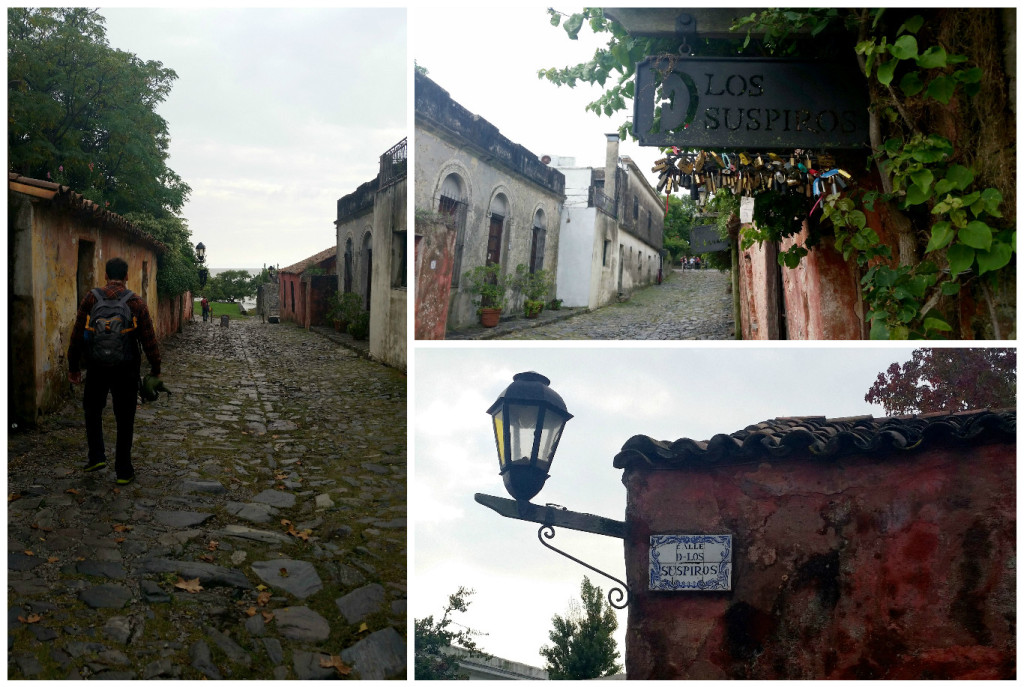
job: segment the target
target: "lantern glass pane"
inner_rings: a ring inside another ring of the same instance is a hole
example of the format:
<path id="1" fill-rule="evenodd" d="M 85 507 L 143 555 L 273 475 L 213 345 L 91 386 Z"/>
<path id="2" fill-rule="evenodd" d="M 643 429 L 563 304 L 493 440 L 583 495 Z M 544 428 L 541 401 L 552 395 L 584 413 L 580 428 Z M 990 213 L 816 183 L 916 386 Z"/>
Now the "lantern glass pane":
<path id="1" fill-rule="evenodd" d="M 510 443 L 508 457 L 509 462 L 517 464 L 530 463 L 538 417 L 538 407 L 531 405 L 507 404 L 508 413 L 509 435 Z"/>
<path id="2" fill-rule="evenodd" d="M 537 465 L 546 472 L 550 468 L 550 464 L 566 421 L 565 417 L 561 413 L 549 408 L 544 414 L 543 425 L 541 429 Z"/>
<path id="3" fill-rule="evenodd" d="M 504 469 L 506 462 L 506 451 L 504 431 L 504 418 L 503 407 L 499 406 L 492 416 L 498 455 L 500 469 Z"/>

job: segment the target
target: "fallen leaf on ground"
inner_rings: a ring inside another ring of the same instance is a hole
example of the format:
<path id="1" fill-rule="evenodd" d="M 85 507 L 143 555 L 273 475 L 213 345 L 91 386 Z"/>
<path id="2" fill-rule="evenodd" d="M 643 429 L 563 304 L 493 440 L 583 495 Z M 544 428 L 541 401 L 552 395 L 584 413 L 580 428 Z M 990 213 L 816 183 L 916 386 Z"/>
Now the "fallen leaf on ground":
<path id="1" fill-rule="evenodd" d="M 15 494 L 9 494 L 8 501 L 9 503 L 19 499 L 21 498 L 21 495 L 17 493 L 13 493 Z"/>
<path id="2" fill-rule="evenodd" d="M 39 622 L 43 618 L 37 614 L 30 614 L 27 618 L 19 615 L 18 618 L 19 622 L 30 624 Z"/>
<path id="3" fill-rule="evenodd" d="M 326 668 L 335 668 L 339 674 L 345 676 L 349 674 L 351 670 L 351 668 L 343 663 L 339 656 L 332 655 L 328 658 L 321 657 L 320 662 L 320 666 Z"/>
<path id="4" fill-rule="evenodd" d="M 282 577 L 288 577 L 288 572 L 287 568 L 283 567 L 279 569 L 279 575 Z"/>
<path id="5" fill-rule="evenodd" d="M 118 524 L 113 527 L 115 532 L 123 532 L 128 531 L 132 529 L 132 527 L 127 525 L 122 524 Z"/>
<path id="6" fill-rule="evenodd" d="M 281 521 L 281 525 L 287 527 L 291 527 L 292 525 L 291 521 L 290 521 L 286 519 L 282 519 Z"/>
<path id="7" fill-rule="evenodd" d="M 126 538 L 122 537 L 115 538 L 115 543 L 119 544 L 124 542 L 125 540 L 126 542 Z"/>
<path id="8" fill-rule="evenodd" d="M 121 491 L 120 488 L 116 487 L 114 487 L 112 491 L 113 491 L 114 494 L 120 494 Z"/>
<path id="9" fill-rule="evenodd" d="M 205 562 L 211 563 L 214 562 L 215 558 L 213 555 L 209 554 L 203 554 L 199 556 L 199 559 Z"/>
<path id="10" fill-rule="evenodd" d="M 191 593 L 196 593 L 204 589 L 201 586 L 198 578 L 187 581 L 180 577 L 174 585 L 175 588 L 179 588 Z"/>
<path id="11" fill-rule="evenodd" d="M 263 611 L 262 614 L 263 615 L 265 624 L 270 622 L 274 617 L 274 613 L 267 611 Z"/>
<path id="12" fill-rule="evenodd" d="M 264 591 L 268 589 L 265 585 L 261 584 L 256 587 L 256 590 L 261 592 Z"/>
<path id="13" fill-rule="evenodd" d="M 33 551 L 29 550 L 24 550 L 24 554 L 28 556 L 33 556 L 35 555 Z"/>
<path id="14" fill-rule="evenodd" d="M 257 608 L 254 606 L 249 608 L 245 611 L 248 616 L 251 617 L 255 616 L 257 612 Z"/>
<path id="15" fill-rule="evenodd" d="M 259 594 L 257 598 L 257 602 L 258 606 L 265 606 L 268 604 L 271 597 L 271 594 L 268 590 Z"/>
<path id="16" fill-rule="evenodd" d="M 218 549 L 219 545 L 219 541 L 215 540 L 210 540 L 212 541 L 209 541 L 207 546 L 208 550 L 212 551 L 216 551 Z"/>
<path id="17" fill-rule="evenodd" d="M 79 490 L 74 488 L 68 488 L 65 493 L 67 493 L 75 495 L 79 495 Z"/>
<path id="18" fill-rule="evenodd" d="M 368 632 L 367 631 L 369 630 L 368 625 L 364 622 L 365 623 L 361 623 L 360 628 L 359 626 L 358 633 Z"/>
<path id="19" fill-rule="evenodd" d="M 48 558 L 48 563 L 52 563 L 56 562 L 60 560 L 58 556 L 52 556 Z"/>

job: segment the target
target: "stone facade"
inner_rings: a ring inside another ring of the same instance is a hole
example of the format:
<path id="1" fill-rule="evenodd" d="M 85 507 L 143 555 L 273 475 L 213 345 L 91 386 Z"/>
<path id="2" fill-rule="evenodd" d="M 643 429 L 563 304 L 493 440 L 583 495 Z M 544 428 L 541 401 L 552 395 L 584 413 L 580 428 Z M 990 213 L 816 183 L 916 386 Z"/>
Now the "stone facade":
<path id="1" fill-rule="evenodd" d="M 513 274 L 519 264 L 557 274 L 559 226 L 564 195 L 564 178 L 561 173 L 541 162 L 535 154 L 502 136 L 494 125 L 468 111 L 450 98 L 449 94 L 426 76 L 417 73 L 415 77 L 416 147 L 416 172 L 415 207 L 418 211 L 451 215 L 457 228 L 447 327 L 451 330 L 477 321 L 476 308 L 461 285 L 463 274 L 477 266 L 498 262 L 504 275 Z M 514 300 L 506 305 L 509 310 L 518 310 L 519 303 Z"/>
<path id="2" fill-rule="evenodd" d="M 127 285 L 147 302 L 157 334 L 161 338 L 181 328 L 183 318 L 190 314 L 190 293 L 160 303 L 157 292 L 157 259 L 167 248 L 119 216 L 104 210 L 67 187 L 10 173 L 8 199 L 9 247 L 9 318 L 8 401 L 11 417 L 29 425 L 61 403 L 68 388 L 66 355 L 78 305 L 89 290 L 104 283 L 105 263 L 113 257 L 123 257 L 129 264 Z"/>
<path id="3" fill-rule="evenodd" d="M 779 418 L 705 441 L 660 442 L 641 436 L 629 440 L 615 459 L 627 490 L 625 552 L 630 598 L 626 643 L 626 668 L 629 679 L 923 679 L 1012 678 L 1015 674 L 1016 414 L 1011 410 L 889 418 Z M 731 589 L 727 591 L 650 591 L 651 536 L 667 534 L 732 535 Z"/>
<path id="4" fill-rule="evenodd" d="M 370 356 L 393 367 L 405 369 L 407 362 L 407 225 L 407 141 L 404 139 L 381 156 L 378 177 L 361 185 L 353 192 L 339 199 L 337 203 L 336 236 L 338 261 L 336 271 L 337 290 L 342 293 L 356 293 L 360 295 L 364 309 L 370 312 Z"/>

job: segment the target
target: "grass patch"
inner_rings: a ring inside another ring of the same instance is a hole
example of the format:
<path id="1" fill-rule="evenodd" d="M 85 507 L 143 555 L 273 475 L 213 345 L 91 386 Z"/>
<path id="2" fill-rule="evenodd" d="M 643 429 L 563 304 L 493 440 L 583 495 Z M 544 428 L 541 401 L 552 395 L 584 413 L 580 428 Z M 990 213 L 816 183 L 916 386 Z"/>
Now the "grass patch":
<path id="1" fill-rule="evenodd" d="M 226 303 L 210 301 L 211 312 L 214 319 L 218 318 L 222 315 L 227 315 L 231 318 L 235 318 L 252 317 L 248 314 L 242 315 L 239 310 L 239 303 Z M 194 303 L 194 313 L 197 320 L 202 321 L 202 309 L 199 301 L 197 299 Z"/>

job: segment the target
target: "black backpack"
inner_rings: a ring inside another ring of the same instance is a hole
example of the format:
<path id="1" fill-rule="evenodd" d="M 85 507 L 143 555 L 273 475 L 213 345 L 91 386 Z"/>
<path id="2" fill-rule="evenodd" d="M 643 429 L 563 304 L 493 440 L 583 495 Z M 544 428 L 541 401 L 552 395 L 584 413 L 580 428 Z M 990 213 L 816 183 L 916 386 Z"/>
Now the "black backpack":
<path id="1" fill-rule="evenodd" d="M 135 294 L 128 289 L 118 298 L 106 298 L 102 290 L 97 288 L 92 291 L 97 300 L 91 311 L 86 324 L 86 339 L 90 363 L 105 366 L 113 366 L 139 358 L 137 338 L 135 334 L 137 323 L 127 302 Z"/>

